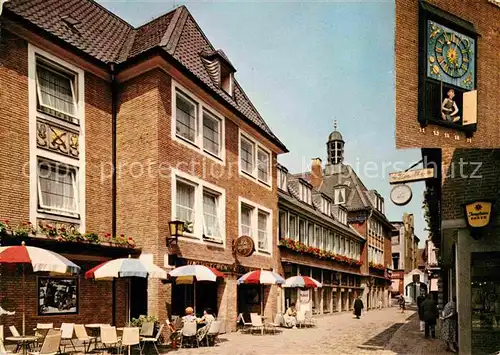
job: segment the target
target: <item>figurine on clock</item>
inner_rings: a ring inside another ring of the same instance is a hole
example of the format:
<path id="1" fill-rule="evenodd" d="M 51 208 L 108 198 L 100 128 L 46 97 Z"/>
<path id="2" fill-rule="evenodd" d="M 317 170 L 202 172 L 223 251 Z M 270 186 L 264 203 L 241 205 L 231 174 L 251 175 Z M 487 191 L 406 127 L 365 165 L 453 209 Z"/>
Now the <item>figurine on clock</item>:
<path id="1" fill-rule="evenodd" d="M 476 41 L 474 37 L 463 33 L 458 30 L 450 28 L 428 18 L 426 22 L 427 28 L 425 39 L 426 61 L 426 68 L 423 83 L 423 90 L 425 97 L 423 103 L 422 116 L 419 120 L 424 123 L 428 120 L 438 124 L 441 122 L 446 125 L 451 125 L 458 128 L 465 128 L 469 130 L 475 130 L 476 116 L 475 100 L 476 90 L 475 64 L 476 56 Z"/>
<path id="2" fill-rule="evenodd" d="M 457 115 L 459 110 L 455 101 L 453 100 L 455 96 L 455 92 L 454 89 L 450 88 L 447 92 L 447 97 L 443 100 L 441 108 L 443 121 L 444 120 L 450 122 L 456 122 L 460 120 L 460 116 Z"/>

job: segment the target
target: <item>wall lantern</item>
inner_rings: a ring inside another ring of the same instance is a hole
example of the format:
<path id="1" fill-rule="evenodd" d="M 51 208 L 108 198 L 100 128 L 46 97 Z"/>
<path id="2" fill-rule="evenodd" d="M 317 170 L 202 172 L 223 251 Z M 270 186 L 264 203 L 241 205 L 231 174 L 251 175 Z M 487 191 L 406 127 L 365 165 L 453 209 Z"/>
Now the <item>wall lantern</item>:
<path id="1" fill-rule="evenodd" d="M 166 246 L 168 247 L 173 244 L 177 244 L 178 242 L 178 237 L 179 237 L 183 236 L 184 228 L 184 221 L 175 220 L 174 221 L 170 221 L 169 224 L 170 237 L 166 239 Z"/>
<path id="2" fill-rule="evenodd" d="M 472 201 L 463 205 L 465 217 L 468 229 L 470 230 L 471 235 L 474 239 L 478 239 L 481 235 L 483 228 L 489 225 L 491 221 L 492 212 L 492 208 L 495 200 L 489 199 L 480 200 Z"/>

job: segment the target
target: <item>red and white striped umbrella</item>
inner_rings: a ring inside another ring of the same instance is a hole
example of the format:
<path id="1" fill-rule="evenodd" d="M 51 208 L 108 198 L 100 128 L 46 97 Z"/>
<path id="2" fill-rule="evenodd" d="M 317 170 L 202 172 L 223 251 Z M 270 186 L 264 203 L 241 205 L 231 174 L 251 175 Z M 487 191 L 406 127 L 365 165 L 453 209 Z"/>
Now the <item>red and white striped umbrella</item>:
<path id="1" fill-rule="evenodd" d="M 241 277 L 237 281 L 238 285 L 243 284 L 265 284 L 270 285 L 277 284 L 281 284 L 285 283 L 285 279 L 278 274 L 272 271 L 262 270 L 252 271 L 247 273 Z"/>
<path id="2" fill-rule="evenodd" d="M 27 247 L 23 241 L 22 245 L 0 247 L 0 263 L 31 264 L 34 272 L 43 271 L 64 274 L 78 274 L 81 268 L 63 256 L 54 252 L 40 248 L 28 246 Z"/>
<path id="3" fill-rule="evenodd" d="M 193 283 L 194 280 L 199 281 L 210 281 L 215 282 L 218 277 L 225 278 L 224 274 L 218 270 L 214 268 L 207 267 L 203 265 L 184 265 L 174 269 L 168 273 L 172 277 L 176 277 L 179 282 L 177 283 Z"/>
<path id="4" fill-rule="evenodd" d="M 0 247 L 0 264 L 5 263 L 22 264 L 23 266 L 22 278 L 23 290 L 22 295 L 23 301 L 22 334 L 25 335 L 25 304 L 26 306 L 24 287 L 25 281 L 24 264 L 31 264 L 34 272 L 42 271 L 63 274 L 78 274 L 81 268 L 63 256 L 54 252 L 44 249 L 35 247 L 27 246 L 22 241 L 22 245 Z"/>
<path id="5" fill-rule="evenodd" d="M 294 276 L 285 280 L 283 287 L 294 288 L 318 288 L 322 287 L 322 284 L 316 280 L 310 277 L 306 276 Z"/>

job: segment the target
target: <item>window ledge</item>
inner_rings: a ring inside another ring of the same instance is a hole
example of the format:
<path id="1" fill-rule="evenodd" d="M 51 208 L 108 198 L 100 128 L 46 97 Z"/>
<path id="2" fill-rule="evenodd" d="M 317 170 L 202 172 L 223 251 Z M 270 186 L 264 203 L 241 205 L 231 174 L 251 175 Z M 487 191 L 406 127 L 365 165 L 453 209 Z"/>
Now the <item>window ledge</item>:
<path id="1" fill-rule="evenodd" d="M 218 163 L 223 165 L 225 164 L 224 157 L 224 153 L 221 149 L 221 156 L 218 156 L 208 151 L 195 142 L 193 142 L 175 133 L 175 137 L 174 141 L 185 146 L 186 147 L 200 154 L 205 157 L 209 158 Z"/>
<path id="2" fill-rule="evenodd" d="M 250 173 L 247 172 L 242 169 L 240 169 L 240 175 L 256 183 L 261 186 L 270 190 L 272 190 L 272 187 L 270 183 L 267 183 L 262 181 L 255 176 Z"/>
<path id="3" fill-rule="evenodd" d="M 222 245 L 223 243 L 223 239 L 221 238 L 216 238 L 210 237 L 203 235 L 203 240 L 210 243 L 218 244 Z"/>
<path id="4" fill-rule="evenodd" d="M 80 221 L 81 219 L 79 214 L 75 214 L 62 212 L 58 212 L 50 210 L 47 210 L 42 208 L 38 208 L 37 211 L 40 214 L 51 216 L 54 216 L 54 218 L 58 217 L 62 217 L 71 219 L 76 221 Z"/>

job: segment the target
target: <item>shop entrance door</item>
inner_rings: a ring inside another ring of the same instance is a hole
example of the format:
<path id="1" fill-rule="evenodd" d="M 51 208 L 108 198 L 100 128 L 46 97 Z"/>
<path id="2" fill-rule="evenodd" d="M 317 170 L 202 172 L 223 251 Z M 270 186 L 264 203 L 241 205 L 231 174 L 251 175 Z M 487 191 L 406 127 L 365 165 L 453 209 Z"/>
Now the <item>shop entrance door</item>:
<path id="1" fill-rule="evenodd" d="M 147 311 L 148 297 L 147 298 L 148 291 L 148 284 L 147 279 L 143 278 L 135 277 L 130 277 L 130 314 L 131 318 L 137 318 L 141 315 L 147 315 L 148 309 Z"/>
<path id="2" fill-rule="evenodd" d="M 218 284 L 215 282 L 197 282 L 196 287 L 196 314 L 201 317 L 205 309 L 211 309 L 216 315 L 218 311 L 217 292 L 217 288 Z M 185 307 L 194 307 L 195 298 L 194 295 L 194 284 L 181 284 L 179 285 L 174 283 L 172 286 L 172 314 L 183 316 L 185 313 Z"/>

